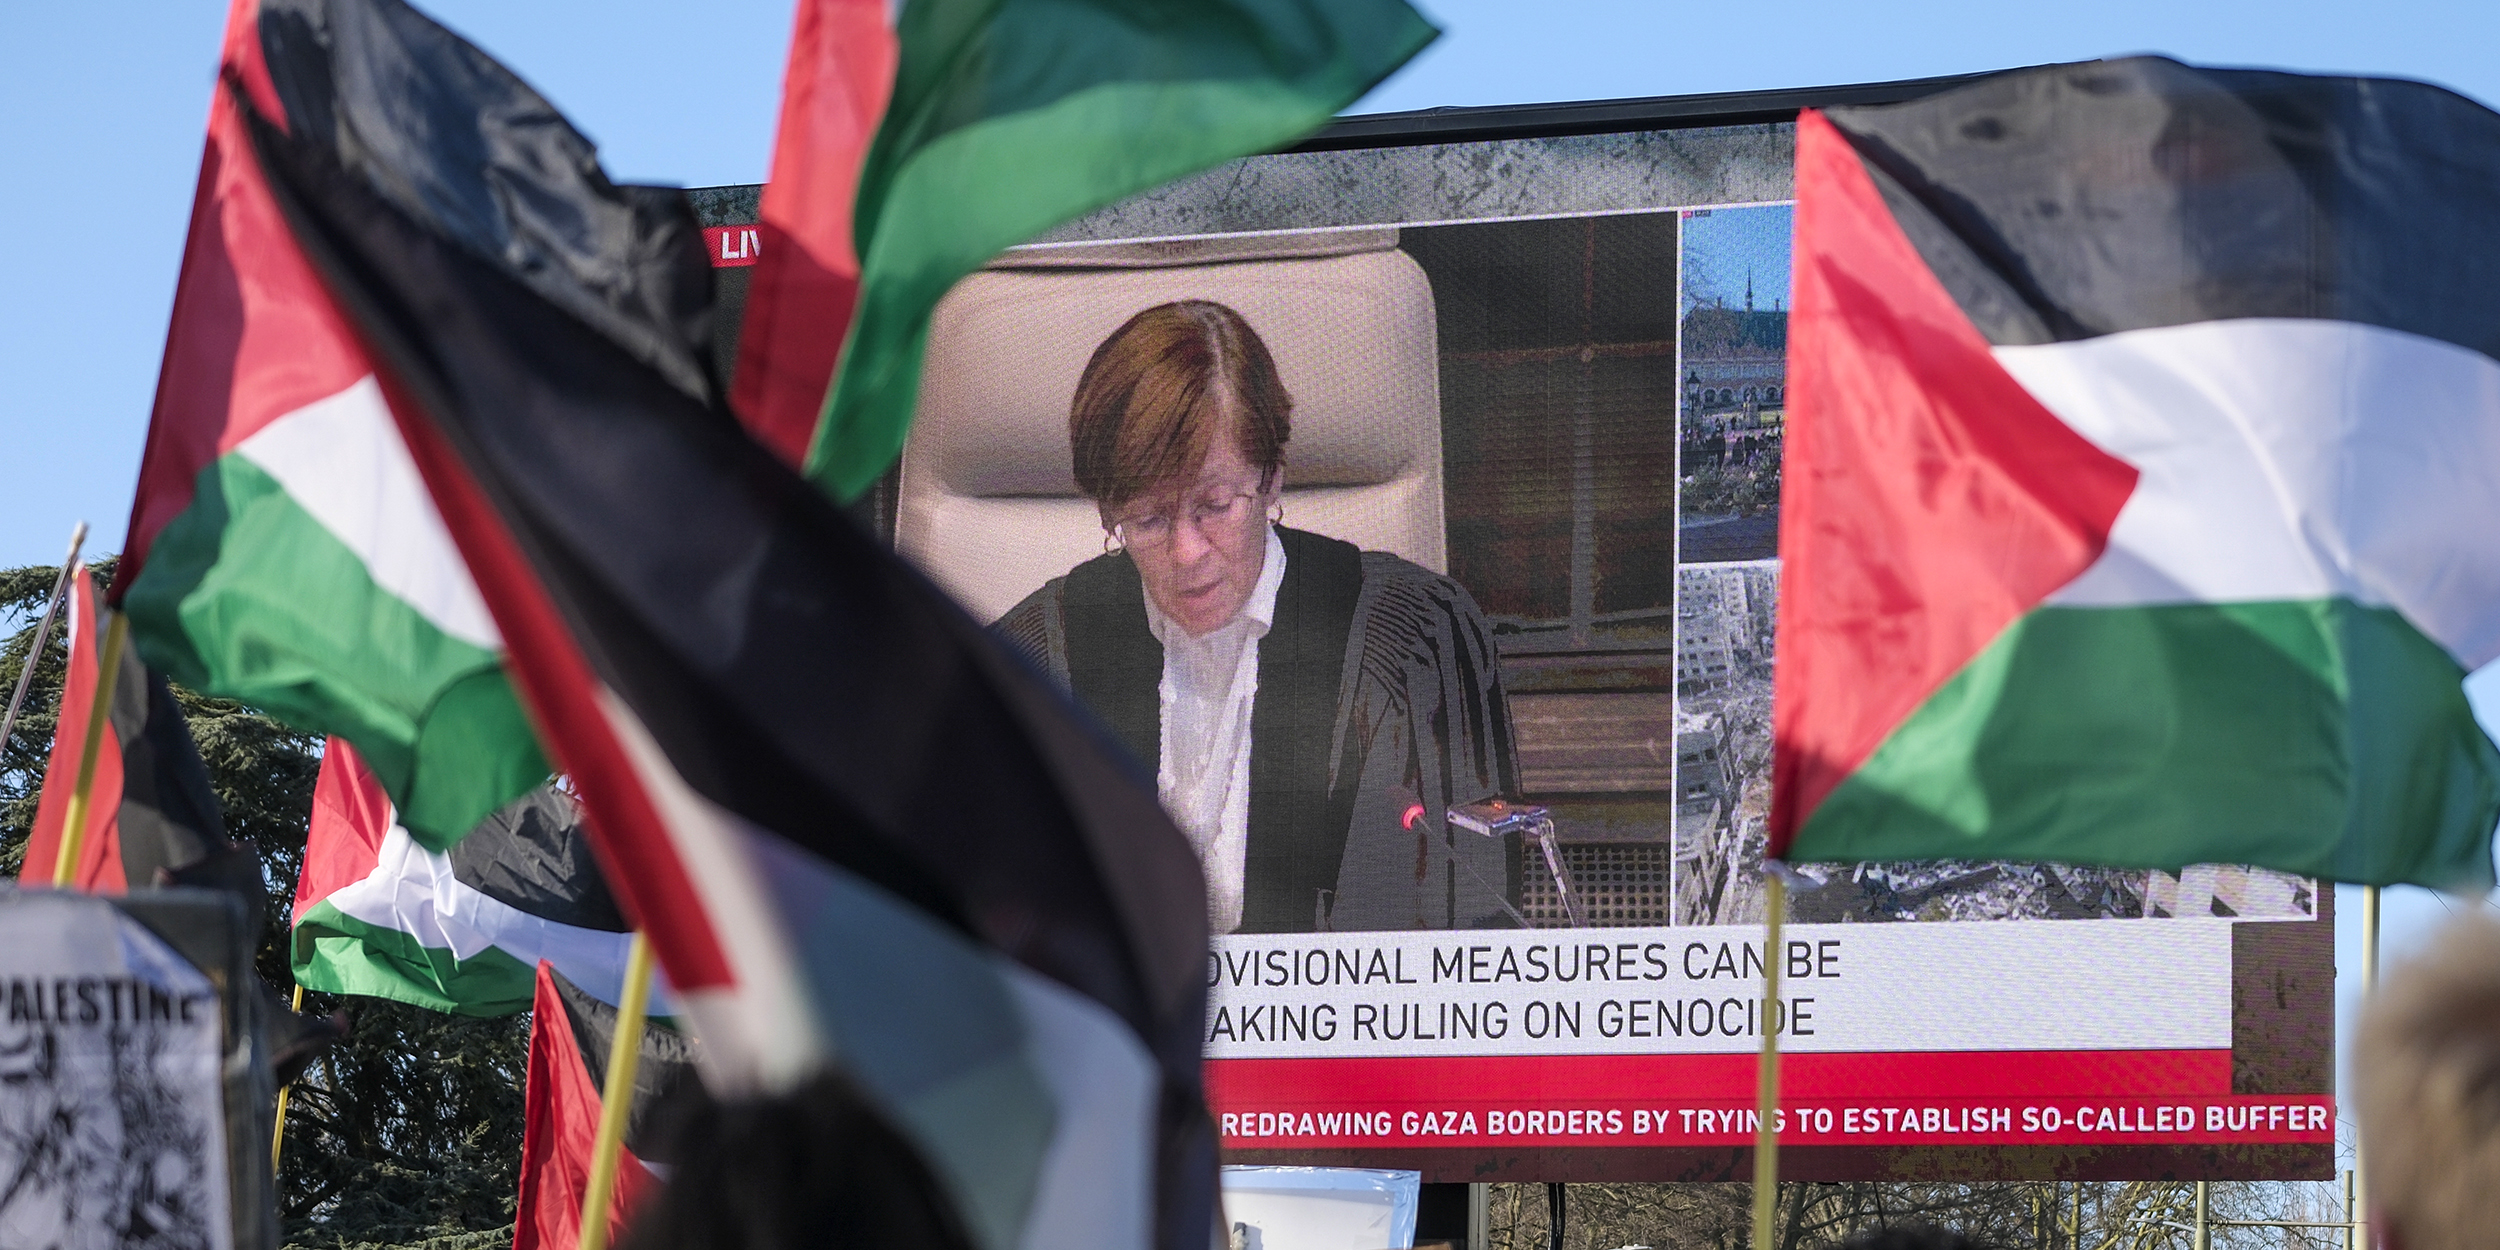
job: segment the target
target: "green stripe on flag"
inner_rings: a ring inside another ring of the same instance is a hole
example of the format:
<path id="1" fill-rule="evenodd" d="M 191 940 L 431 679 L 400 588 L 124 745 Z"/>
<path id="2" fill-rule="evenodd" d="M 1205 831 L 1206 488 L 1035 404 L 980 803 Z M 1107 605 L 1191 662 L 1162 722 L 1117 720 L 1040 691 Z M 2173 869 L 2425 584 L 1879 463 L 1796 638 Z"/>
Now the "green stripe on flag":
<path id="1" fill-rule="evenodd" d="M 500 654 L 448 635 L 402 600 L 376 585 L 357 556 L 292 499 L 272 476 L 241 456 L 228 454 L 200 472 L 195 501 L 162 531 L 124 604 L 143 657 L 174 680 L 208 694 L 241 700 L 305 731 L 333 734 L 351 741 L 389 791 L 410 834 L 432 850 L 447 847 L 505 803 L 545 781 L 550 770 L 502 669 Z"/>
<path id="2" fill-rule="evenodd" d="M 1798 862 L 1942 858 L 2063 861 L 2173 870 L 2190 863 L 2257 864 L 2354 883 L 2426 883 L 2485 890 L 2493 884 L 2492 836 L 2500 815 L 2500 752 L 2476 721 L 2462 691 L 2463 669 L 2394 611 L 2337 600 L 2109 608 L 2043 608 L 2024 616 L 1910 716 L 1808 818 L 1789 855 Z"/>
<path id="3" fill-rule="evenodd" d="M 384 998 L 442 1012 L 481 1017 L 503 1016 L 530 1009 L 535 991 L 535 969 L 492 945 L 470 959 L 459 959 L 448 949 L 428 947 L 407 932 L 358 920 L 326 902 L 311 906 L 294 928 L 291 961 L 296 982 L 314 991 Z"/>
<path id="4" fill-rule="evenodd" d="M 901 56 L 893 97 L 861 175 L 855 218 L 863 267 L 858 313 L 807 462 L 807 475 L 839 499 L 852 499 L 876 480 L 899 454 L 914 409 L 930 313 L 951 285 L 1001 252 L 1067 220 L 1217 163 L 1282 146 L 1317 128 L 1421 49 L 1438 33 L 1401 0 L 1246 0 L 1154 10 L 1102 0 L 923 0 L 902 9 Z"/>

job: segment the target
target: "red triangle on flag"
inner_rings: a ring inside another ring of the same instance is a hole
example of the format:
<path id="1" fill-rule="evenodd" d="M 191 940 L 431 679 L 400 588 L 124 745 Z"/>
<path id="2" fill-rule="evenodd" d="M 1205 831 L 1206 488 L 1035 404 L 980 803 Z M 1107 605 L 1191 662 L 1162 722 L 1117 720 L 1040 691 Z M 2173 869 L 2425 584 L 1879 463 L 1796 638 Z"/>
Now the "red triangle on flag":
<path id="1" fill-rule="evenodd" d="M 568 1007 L 557 987 L 552 966 L 542 961 L 539 965 L 526 1072 L 524 1137 L 514 1250 L 573 1250 L 579 1243 L 583 1200 L 588 1187 L 603 1094 L 579 1045 Z M 631 1151 L 622 1149 L 609 1219 L 609 1244 L 622 1238 L 628 1214 L 659 1182 Z"/>

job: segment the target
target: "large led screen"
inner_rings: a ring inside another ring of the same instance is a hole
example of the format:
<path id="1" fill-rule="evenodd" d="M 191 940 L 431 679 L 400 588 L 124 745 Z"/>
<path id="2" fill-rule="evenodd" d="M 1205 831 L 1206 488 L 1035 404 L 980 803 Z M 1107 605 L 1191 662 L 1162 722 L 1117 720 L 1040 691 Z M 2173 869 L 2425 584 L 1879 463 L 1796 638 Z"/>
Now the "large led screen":
<path id="1" fill-rule="evenodd" d="M 1761 1031 L 1781 1035 L 1783 1172 L 1794 1178 L 2321 1177 L 2333 1166 L 2331 893 L 2309 880 L 2226 866 L 2170 874 L 2076 866 L 1957 863 L 1802 865 L 1783 948 L 1765 952 L 1761 924 L 1788 318 L 1790 126 L 1756 124 L 1313 151 L 1251 159 L 1098 213 L 965 279 L 936 312 L 910 446 L 863 516 L 1129 746 L 1208 869 L 1208 1082 L 1229 1160 L 1419 1168 L 1429 1180 L 1712 1180 L 1747 1176 Z M 750 194 L 704 196 L 732 294 L 752 250 Z M 1780 1002 L 1760 1003 L 1765 959 L 1783 966 Z"/>

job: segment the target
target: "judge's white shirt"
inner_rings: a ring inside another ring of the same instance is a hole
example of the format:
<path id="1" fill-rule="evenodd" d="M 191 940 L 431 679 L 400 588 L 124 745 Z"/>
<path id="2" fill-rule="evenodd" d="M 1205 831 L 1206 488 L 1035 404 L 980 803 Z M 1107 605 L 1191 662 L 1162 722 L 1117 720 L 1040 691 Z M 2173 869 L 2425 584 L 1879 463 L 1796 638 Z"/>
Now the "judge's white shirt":
<path id="1" fill-rule="evenodd" d="M 1148 625 L 1163 647 L 1164 663 L 1159 689 L 1161 714 L 1159 796 L 1164 807 L 1195 846 L 1205 874 L 1210 931 L 1227 934 L 1240 926 L 1244 905 L 1252 714 L 1257 688 L 1259 642 L 1271 628 L 1287 557 L 1272 525 L 1267 529 L 1263 569 L 1250 597 L 1236 617 L 1201 637 L 1193 638 L 1146 596 Z"/>

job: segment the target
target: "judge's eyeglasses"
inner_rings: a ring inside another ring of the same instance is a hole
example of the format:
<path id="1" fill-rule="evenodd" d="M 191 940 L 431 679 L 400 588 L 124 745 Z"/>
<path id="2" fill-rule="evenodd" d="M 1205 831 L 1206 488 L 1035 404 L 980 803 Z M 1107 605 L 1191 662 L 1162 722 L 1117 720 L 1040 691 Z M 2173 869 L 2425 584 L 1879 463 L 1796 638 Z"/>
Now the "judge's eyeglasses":
<path id="1" fill-rule="evenodd" d="M 1201 495 L 1186 504 L 1185 511 L 1189 523 L 1203 535 L 1212 538 L 1227 535 L 1260 497 L 1256 491 L 1237 490 L 1228 494 L 1213 493 Z M 1155 550 L 1169 544 L 1176 535 L 1179 509 L 1166 509 L 1128 517 L 1114 523 L 1110 530 L 1123 546 L 1144 550 Z"/>

